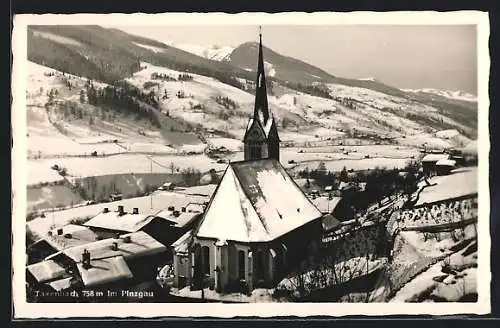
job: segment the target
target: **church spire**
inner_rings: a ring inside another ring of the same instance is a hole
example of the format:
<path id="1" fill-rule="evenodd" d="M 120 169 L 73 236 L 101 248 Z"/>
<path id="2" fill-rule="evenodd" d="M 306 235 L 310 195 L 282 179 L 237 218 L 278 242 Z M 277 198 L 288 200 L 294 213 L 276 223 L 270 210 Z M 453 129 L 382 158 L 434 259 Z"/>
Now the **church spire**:
<path id="1" fill-rule="evenodd" d="M 264 64 L 262 46 L 262 38 L 261 27 L 259 27 L 259 48 L 258 63 L 257 74 L 256 87 L 255 100 L 254 115 L 254 119 L 260 119 L 264 126 L 269 118 L 269 114 L 267 96 L 266 82 L 264 68 Z M 262 116 L 261 118 L 260 113 Z"/>

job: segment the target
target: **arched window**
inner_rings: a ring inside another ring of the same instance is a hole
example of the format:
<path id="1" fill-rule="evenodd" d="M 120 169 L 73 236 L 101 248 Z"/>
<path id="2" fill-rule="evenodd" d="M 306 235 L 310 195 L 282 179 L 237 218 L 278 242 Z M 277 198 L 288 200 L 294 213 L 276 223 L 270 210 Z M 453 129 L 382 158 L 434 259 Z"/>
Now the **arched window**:
<path id="1" fill-rule="evenodd" d="M 238 278 L 240 279 L 244 279 L 246 278 L 245 269 L 246 260 L 245 253 L 243 250 L 239 250 L 238 253 Z"/>
<path id="2" fill-rule="evenodd" d="M 209 275 L 210 273 L 210 251 L 208 246 L 203 246 L 202 249 L 202 263 L 203 273 Z"/>

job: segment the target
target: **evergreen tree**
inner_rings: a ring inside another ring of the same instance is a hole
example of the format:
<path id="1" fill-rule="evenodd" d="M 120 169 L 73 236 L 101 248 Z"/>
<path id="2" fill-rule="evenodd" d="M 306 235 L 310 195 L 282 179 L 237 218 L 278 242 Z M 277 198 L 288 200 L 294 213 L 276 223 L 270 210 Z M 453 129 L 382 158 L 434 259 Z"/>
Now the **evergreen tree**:
<path id="1" fill-rule="evenodd" d="M 348 173 L 346 167 L 344 166 L 340 174 L 340 181 L 345 182 L 349 181 L 348 180 Z"/>

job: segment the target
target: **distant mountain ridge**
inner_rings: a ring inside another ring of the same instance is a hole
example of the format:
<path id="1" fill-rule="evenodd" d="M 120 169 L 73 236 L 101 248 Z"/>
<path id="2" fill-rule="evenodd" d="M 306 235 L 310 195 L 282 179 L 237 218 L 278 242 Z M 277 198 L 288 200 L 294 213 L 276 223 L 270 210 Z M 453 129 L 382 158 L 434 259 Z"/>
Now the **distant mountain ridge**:
<path id="1" fill-rule="evenodd" d="M 421 89 L 402 89 L 403 91 L 411 93 L 419 93 L 439 96 L 444 97 L 449 99 L 466 101 L 473 102 L 477 102 L 477 96 L 460 90 L 455 91 L 449 90 L 440 90 L 432 88 L 423 88 Z"/>
<path id="2" fill-rule="evenodd" d="M 181 49 L 163 42 L 129 34 L 121 30 L 104 28 L 99 26 L 54 26 L 29 26 L 28 31 L 28 59 L 34 62 L 54 69 L 97 81 L 113 84 L 129 77 L 141 70 L 141 62 L 145 62 L 161 67 L 166 67 L 180 72 L 193 73 L 214 78 L 223 83 L 245 90 L 248 85 L 247 81 L 254 81 L 257 58 L 257 42 L 246 42 L 233 49 L 229 47 L 210 47 L 210 49 L 189 45 Z M 375 79 L 352 79 L 335 76 L 319 68 L 300 60 L 282 55 L 264 46 L 264 55 L 269 82 L 299 91 L 330 99 L 337 97 L 336 93 L 329 90 L 329 85 L 340 85 L 376 91 L 389 96 L 401 98 L 405 101 L 432 107 L 442 114 L 453 119 L 457 122 L 472 129 L 472 136 L 477 128 L 477 103 L 460 99 L 452 99 L 441 95 L 422 92 L 409 92 L 388 85 Z M 316 92 L 319 88 L 324 92 Z M 201 53 L 197 55 L 192 52 Z"/>

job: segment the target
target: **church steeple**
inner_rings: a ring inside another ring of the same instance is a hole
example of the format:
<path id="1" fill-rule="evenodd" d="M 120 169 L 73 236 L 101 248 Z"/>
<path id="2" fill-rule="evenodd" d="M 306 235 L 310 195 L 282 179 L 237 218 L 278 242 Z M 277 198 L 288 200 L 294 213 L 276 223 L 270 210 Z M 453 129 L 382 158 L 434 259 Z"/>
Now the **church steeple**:
<path id="1" fill-rule="evenodd" d="M 257 74 L 256 85 L 255 100 L 254 115 L 254 119 L 259 119 L 263 125 L 267 125 L 266 124 L 269 118 L 269 113 L 267 95 L 266 81 L 264 67 L 264 63 L 262 47 L 262 34 L 260 29 L 259 34 L 259 48 L 258 61 Z"/>
<path id="2" fill-rule="evenodd" d="M 260 31 L 259 36 L 259 48 L 255 100 L 254 115 L 249 121 L 243 140 L 244 144 L 244 156 L 245 160 L 257 160 L 269 158 L 279 161 L 279 139 L 278 132 L 274 116 L 270 115 L 268 104 L 263 54 L 262 45 L 262 35 Z"/>

